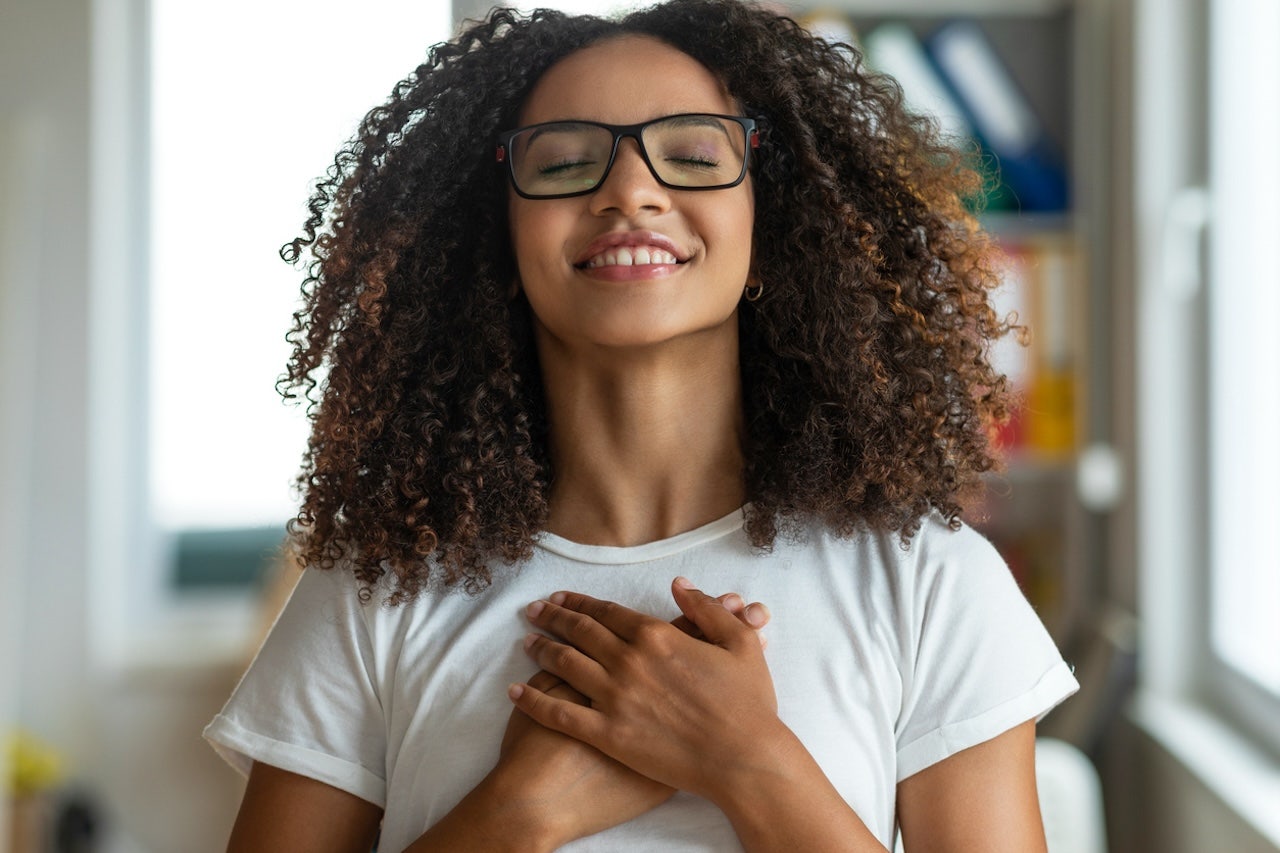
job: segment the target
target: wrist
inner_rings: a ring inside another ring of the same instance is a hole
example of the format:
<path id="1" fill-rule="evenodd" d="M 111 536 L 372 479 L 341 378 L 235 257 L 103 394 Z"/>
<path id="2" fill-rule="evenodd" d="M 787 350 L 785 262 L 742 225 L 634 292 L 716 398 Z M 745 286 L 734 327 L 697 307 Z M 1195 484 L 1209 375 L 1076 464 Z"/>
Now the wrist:
<path id="1" fill-rule="evenodd" d="M 513 853 L 550 853 L 572 839 L 567 827 L 561 826 L 555 814 L 547 809 L 545 800 L 529 796 L 527 780 L 517 773 L 506 772 L 505 766 L 499 763 L 472 792 L 477 796 L 478 816 L 483 818 L 486 829 L 486 837 L 499 849 Z"/>
<path id="2" fill-rule="evenodd" d="M 886 851 L 847 804 L 797 736 L 779 720 L 776 729 L 750 751 L 750 758 L 736 765 L 714 788 L 708 798 L 725 813 L 746 851 L 771 851 L 781 849 L 801 849 L 814 852 Z"/>
<path id="3" fill-rule="evenodd" d="M 404 853 L 433 853 L 440 851 L 455 853 L 550 853 L 567 841 L 546 814 L 527 798 L 519 788 L 505 779 L 499 768 L 495 768 L 444 817 L 407 849 Z"/>
<path id="4" fill-rule="evenodd" d="M 829 784 L 820 768 L 796 735 L 779 720 L 776 729 L 755 741 L 755 746 L 741 755 L 742 760 L 736 763 L 726 772 L 718 775 L 707 797 L 726 814 L 736 828 L 770 820 L 773 811 L 801 792 Z"/>
<path id="5" fill-rule="evenodd" d="M 783 785 L 803 771 L 796 768 L 803 763 L 801 759 L 812 760 L 794 733 L 779 719 L 775 718 L 768 727 L 743 738 L 743 745 L 733 751 L 733 759 L 708 762 L 708 775 L 700 789 L 692 792 L 710 801 L 727 814 L 737 811 L 751 811 L 755 799 L 767 796 L 764 792 Z"/>

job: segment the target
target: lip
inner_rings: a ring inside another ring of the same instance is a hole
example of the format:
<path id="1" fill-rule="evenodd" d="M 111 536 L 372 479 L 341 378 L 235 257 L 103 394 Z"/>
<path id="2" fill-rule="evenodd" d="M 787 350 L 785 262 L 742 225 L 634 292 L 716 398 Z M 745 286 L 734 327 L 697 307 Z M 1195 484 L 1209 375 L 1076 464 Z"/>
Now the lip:
<path id="1" fill-rule="evenodd" d="M 576 258 L 572 264 L 580 269 L 592 258 L 608 249 L 621 247 L 652 246 L 662 249 L 676 257 L 678 263 L 683 264 L 691 257 L 691 253 L 685 250 L 665 235 L 651 231 L 616 231 L 602 235 L 591 242 Z"/>

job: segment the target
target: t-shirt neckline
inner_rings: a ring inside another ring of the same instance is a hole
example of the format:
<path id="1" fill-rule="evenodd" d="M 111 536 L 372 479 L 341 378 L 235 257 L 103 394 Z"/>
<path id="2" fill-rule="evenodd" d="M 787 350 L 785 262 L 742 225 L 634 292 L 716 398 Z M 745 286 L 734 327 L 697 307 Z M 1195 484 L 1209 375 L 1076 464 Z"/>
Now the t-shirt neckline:
<path id="1" fill-rule="evenodd" d="M 546 531 L 540 533 L 535 541 L 537 547 L 560 556 L 586 563 L 605 564 L 622 564 L 643 562 L 669 557 L 726 536 L 742 528 L 745 518 L 746 507 L 742 507 L 721 518 L 691 530 L 663 539 L 632 546 L 610 546 L 579 543 Z"/>

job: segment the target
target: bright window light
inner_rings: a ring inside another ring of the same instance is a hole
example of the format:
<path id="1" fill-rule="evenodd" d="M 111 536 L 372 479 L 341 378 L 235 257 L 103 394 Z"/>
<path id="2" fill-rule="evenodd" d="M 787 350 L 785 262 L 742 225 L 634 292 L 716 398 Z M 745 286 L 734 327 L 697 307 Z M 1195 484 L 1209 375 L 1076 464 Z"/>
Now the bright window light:
<path id="1" fill-rule="evenodd" d="M 1213 197 L 1210 309 L 1210 358 L 1211 612 L 1211 643 L 1217 657 L 1280 698 L 1280 554 L 1266 542 L 1280 515 L 1280 425 L 1280 337 L 1273 328 L 1280 309 L 1274 248 L 1280 231 L 1280 160 L 1275 153 L 1275 140 L 1280 137 L 1280 52 L 1275 51 L 1275 36 L 1280 33 L 1280 4 L 1221 0 L 1213 6 L 1211 181 Z"/>
<path id="2" fill-rule="evenodd" d="M 586 14 L 609 17 L 621 12 L 626 12 L 650 4 L 653 0 L 547 0 L 547 2 L 537 2 L 534 0 L 509 4 L 527 14 L 538 8 L 550 8 L 570 14 Z"/>
<path id="3" fill-rule="evenodd" d="M 306 425 L 301 410 L 283 405 L 273 388 L 290 352 L 284 339 L 297 303 L 302 275 L 278 259 L 278 248 L 299 233 L 313 180 L 324 173 L 340 145 L 353 135 L 360 119 L 425 58 L 428 48 L 451 33 L 450 3 L 370 0 L 357 5 L 343 0 L 228 0 L 215 4 L 152 0 L 151 64 L 150 403 L 149 425 L 151 513 L 164 529 L 243 527 L 280 523 L 295 512 L 291 486 L 305 445 Z"/>

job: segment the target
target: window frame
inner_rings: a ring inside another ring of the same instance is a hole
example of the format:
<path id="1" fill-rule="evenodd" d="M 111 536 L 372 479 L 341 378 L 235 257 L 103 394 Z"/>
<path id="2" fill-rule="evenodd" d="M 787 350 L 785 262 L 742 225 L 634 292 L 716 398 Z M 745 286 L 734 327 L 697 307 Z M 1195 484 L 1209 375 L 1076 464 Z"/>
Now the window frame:
<path id="1" fill-rule="evenodd" d="M 1274 189 L 1280 192 L 1280 166 L 1264 158 L 1261 166 L 1250 158 L 1250 147 L 1274 135 L 1280 124 L 1280 57 L 1275 54 L 1273 38 L 1280 37 L 1280 8 L 1274 4 L 1251 4 L 1230 0 L 1208 0 L 1207 55 L 1207 151 L 1211 217 L 1206 283 L 1204 400 L 1207 419 L 1203 460 L 1203 480 L 1210 503 L 1205 534 L 1203 652 L 1198 682 L 1200 696 L 1212 709 L 1280 758 L 1280 692 L 1272 692 L 1218 653 L 1214 647 L 1214 572 L 1222 552 L 1216 539 L 1238 534 L 1232 522 L 1223 518 L 1223 493 L 1231 488 L 1216 452 L 1235 437 L 1230 421 L 1244 411 L 1215 380 L 1215 375 L 1232 367 L 1223 361 L 1242 352 L 1228 333 L 1229 312 L 1222 286 L 1238 277 L 1237 261 L 1263 230 L 1252 215 L 1241 215 L 1240 209 L 1222 187 L 1240 188 L 1243 177 L 1275 183 Z M 1238 99 L 1245 90 L 1252 109 L 1242 109 Z M 1268 198 L 1266 191 L 1257 192 L 1258 183 L 1251 183 L 1257 198 Z M 1270 84 L 1270 93 L 1258 93 L 1263 81 Z M 1249 161 L 1248 176 L 1241 175 L 1241 164 Z M 1272 104 L 1269 114 L 1255 106 Z M 1280 571 L 1280 560 L 1275 560 L 1273 570 Z M 1262 265 L 1261 251 L 1253 262 Z"/>
<path id="2" fill-rule="evenodd" d="M 154 0 L 91 0 L 90 171 L 90 275 L 89 294 L 90 430 L 88 494 L 89 558 L 91 662 L 98 671 L 108 673 L 187 670 L 194 666 L 224 667 L 243 664 L 247 643 L 259 629 L 260 594 L 257 585 L 179 588 L 170 556 L 177 546 L 172 533 L 161 528 L 151 506 L 149 390 L 152 210 L 151 45 Z M 298 198 L 299 225 L 305 213 L 305 190 Z M 421 45 L 423 57 L 432 40 L 428 34 Z M 429 4 L 424 14 L 438 14 L 439 8 Z M 388 78 L 379 98 L 396 82 Z M 281 336 L 287 329 L 287 317 L 282 318 Z"/>
<path id="3" fill-rule="evenodd" d="M 1137 284 L 1134 320 L 1136 366 L 1134 451 L 1138 602 L 1142 628 L 1139 695 L 1130 712 L 1132 718 L 1256 828 L 1274 834 L 1280 827 L 1273 810 L 1259 809 L 1257 792 L 1280 788 L 1280 702 L 1216 655 L 1211 645 L 1211 573 L 1213 565 L 1211 411 L 1216 392 L 1211 384 L 1213 251 L 1222 251 L 1213 223 L 1211 127 L 1221 106 L 1213 101 L 1213 85 L 1222 85 L 1212 64 L 1212 39 L 1220 38 L 1226 0 L 1136 0 L 1133 164 Z M 1187 746 L 1211 741 L 1238 746 L 1212 752 Z"/>

